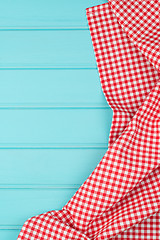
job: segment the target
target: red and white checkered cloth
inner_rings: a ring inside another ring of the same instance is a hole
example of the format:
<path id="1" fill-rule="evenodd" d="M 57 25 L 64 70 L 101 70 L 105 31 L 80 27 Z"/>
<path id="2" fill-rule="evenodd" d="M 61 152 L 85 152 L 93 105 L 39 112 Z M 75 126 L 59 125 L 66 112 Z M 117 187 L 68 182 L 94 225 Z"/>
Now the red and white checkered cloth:
<path id="1" fill-rule="evenodd" d="M 52 211 L 33 217 L 25 222 L 19 235 L 17 240 L 68 239 L 92 240 L 111 239 L 125 239 L 132 240 L 136 239 L 151 240 L 155 239 L 160 240 L 160 45 L 159 47 L 160 33 L 159 29 L 160 3 L 158 0 L 141 0 L 123 0 L 119 1 L 111 0 L 108 3 L 87 9 L 87 16 L 102 86 L 103 91 L 107 101 L 113 111 L 113 118 L 109 141 L 109 148 L 104 156 L 96 168 L 67 204 L 59 211 Z"/>

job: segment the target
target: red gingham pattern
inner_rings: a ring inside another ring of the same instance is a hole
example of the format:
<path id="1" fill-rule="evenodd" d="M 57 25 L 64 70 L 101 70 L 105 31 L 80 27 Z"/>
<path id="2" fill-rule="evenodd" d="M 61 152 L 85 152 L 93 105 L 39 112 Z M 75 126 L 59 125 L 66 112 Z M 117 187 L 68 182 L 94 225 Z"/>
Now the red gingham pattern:
<path id="1" fill-rule="evenodd" d="M 120 234 L 113 238 L 115 240 L 149 240 L 147 239 L 154 240 L 159 240 L 160 238 L 160 213 L 158 213 L 145 220 L 141 223 L 136 225 L 128 230 Z"/>
<path id="2" fill-rule="evenodd" d="M 68 212 L 66 215 L 65 211 L 53 212 L 52 211 L 44 214 L 42 214 L 36 217 L 33 217 L 27 220 L 23 226 L 18 238 L 19 239 L 24 239 L 37 240 L 42 239 L 40 240 L 47 239 L 77 239 L 88 240 L 88 238 L 83 234 L 68 226 L 67 223 L 63 224 L 63 219 L 61 222 L 62 216 L 64 219 L 68 219 Z M 57 219 L 57 215 L 58 217 L 60 219 Z"/>
<path id="3" fill-rule="evenodd" d="M 90 237 L 90 239 L 108 239 L 120 233 L 146 218 L 158 211 L 159 211 L 160 203 L 160 166 L 146 178 L 132 191 L 126 195 L 124 199 L 116 204 L 108 211 L 99 216 L 98 220 L 91 222 L 88 232 L 85 232 L 86 235 Z"/>
<path id="4" fill-rule="evenodd" d="M 103 91 L 106 98 L 113 111 L 113 118 L 109 141 L 109 145 L 113 143 L 122 132 L 146 97 L 160 77 L 160 73 L 154 69 L 154 67 L 149 63 L 141 52 L 137 48 L 127 35 L 119 24 L 109 5 L 107 4 L 102 4 L 102 5 L 87 9 L 87 16 L 97 63 Z M 133 2 L 126 0 L 131 4 Z"/>
<path id="5" fill-rule="evenodd" d="M 113 0 L 110 4 L 105 4 L 87 9 L 87 16 L 102 86 L 103 91 L 106 98 L 113 111 L 113 118 L 109 143 L 110 147 L 94 171 L 62 210 L 58 211 L 51 211 L 32 218 L 26 221 L 19 235 L 18 240 L 53 239 L 80 239 L 84 240 L 93 239 L 107 239 L 111 238 L 118 239 L 143 239 L 147 240 L 160 239 L 160 166 L 160 96 L 159 49 L 157 40 L 159 36 L 157 16 L 159 17 L 159 4 L 157 0 L 153 1 L 133 1 L 131 0 L 118 2 Z"/>
<path id="6" fill-rule="evenodd" d="M 149 61 L 153 64 L 156 69 L 160 71 L 160 0 L 144 0 L 146 1 L 139 0 L 133 1 L 135 0 L 121 0 L 123 1 L 115 0 L 109 0 L 111 5 L 112 9 L 121 25 L 130 38 L 134 43 L 142 52 Z"/>

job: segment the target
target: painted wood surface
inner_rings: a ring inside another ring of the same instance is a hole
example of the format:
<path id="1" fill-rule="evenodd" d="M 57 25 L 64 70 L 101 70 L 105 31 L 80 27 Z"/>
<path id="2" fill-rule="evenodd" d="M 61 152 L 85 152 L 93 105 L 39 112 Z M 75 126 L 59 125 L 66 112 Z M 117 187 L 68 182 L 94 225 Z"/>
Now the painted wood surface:
<path id="1" fill-rule="evenodd" d="M 0 68 L 64 68 L 96 68 L 96 64 L 93 52 L 89 31 L 83 30 L 58 30 L 32 31 L 34 30 L 22 31 L 17 30 L 15 31 L 0 31 L 0 36 L 2 48 L 1 47 Z"/>
<path id="2" fill-rule="evenodd" d="M 94 169 L 102 158 L 107 149 L 108 139 L 112 118 L 112 112 L 107 103 L 102 92 L 90 35 L 85 13 L 85 8 L 104 3 L 104 0 L 83 0 L 79 1 L 71 0 L 34 0 L 14 0 L 2 0 L 0 4 L 0 93 L 0 194 L 0 240 L 15 240 L 25 220 L 30 217 L 51 210 L 60 209 L 64 206 Z"/>
<path id="3" fill-rule="evenodd" d="M 83 0 L 79 1 L 71 0 L 65 1 L 67 0 L 34 0 L 36 1 L 28 0 L 13 0 L 15 1 L 9 0 L 3 0 L 0 4 L 0 25 L 1 29 L 20 29 L 18 28 L 28 29 L 32 28 L 35 29 L 40 28 L 38 29 L 69 28 L 87 28 L 88 30 L 88 25 L 86 19 L 85 9 L 89 7 L 104 3 L 104 0 Z"/>
<path id="4" fill-rule="evenodd" d="M 49 107 L 53 108 L 64 107 L 77 107 L 106 108 L 107 107 L 107 103 L 101 90 L 101 88 L 97 69 L 62 69 L 40 70 L 30 70 L 4 70 L 0 71 L 0 108 L 11 107 L 25 107 L 34 108 Z"/>

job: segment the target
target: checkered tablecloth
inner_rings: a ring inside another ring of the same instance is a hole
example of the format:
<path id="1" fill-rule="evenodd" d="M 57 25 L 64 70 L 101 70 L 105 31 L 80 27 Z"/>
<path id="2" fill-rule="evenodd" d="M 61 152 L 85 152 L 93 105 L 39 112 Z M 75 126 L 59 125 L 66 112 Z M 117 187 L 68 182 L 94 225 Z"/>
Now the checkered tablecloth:
<path id="1" fill-rule="evenodd" d="M 87 15 L 91 36 L 103 91 L 107 101 L 113 111 L 113 118 L 109 141 L 109 148 L 96 168 L 71 199 L 60 211 L 51 211 L 32 218 L 26 221 L 19 235 L 18 240 L 36 239 L 40 240 L 45 239 L 80 239 L 85 240 L 94 239 L 98 240 L 105 239 L 136 239 L 151 240 L 155 239 L 160 240 L 160 47 L 159 43 L 160 37 L 160 2 L 156 0 L 144 1 L 123 0 L 119 1 L 111 0 L 107 3 L 87 9 Z"/>

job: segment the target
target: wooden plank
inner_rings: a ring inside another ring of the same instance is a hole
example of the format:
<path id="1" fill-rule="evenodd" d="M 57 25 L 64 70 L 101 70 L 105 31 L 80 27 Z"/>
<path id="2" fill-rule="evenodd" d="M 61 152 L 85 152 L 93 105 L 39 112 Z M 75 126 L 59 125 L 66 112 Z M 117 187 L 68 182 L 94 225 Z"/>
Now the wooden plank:
<path id="1" fill-rule="evenodd" d="M 3 240 L 16 240 L 20 231 L 19 229 L 17 230 L 9 230 L 5 229 L 7 230 L 0 230 L 0 239 Z"/>
<path id="2" fill-rule="evenodd" d="M 16 184 L 20 188 L 26 187 L 30 188 L 43 187 L 49 188 L 64 187 L 68 187 L 72 188 L 75 185 L 81 185 L 87 178 L 97 165 L 105 153 L 107 148 L 105 149 L 41 149 L 0 149 L 0 188 L 15 187 Z"/>
<path id="3" fill-rule="evenodd" d="M 29 217 L 49 211 L 56 209 L 61 209 L 69 200 L 74 194 L 77 190 L 78 189 L 10 189 L 4 190 L 6 189 L 0 189 L 1 202 L 0 207 L 0 226 L 3 225 L 22 225 Z"/>
<path id="4" fill-rule="evenodd" d="M 74 70 L 6 70 L 0 71 L 0 108 L 11 107 L 33 107 L 31 108 L 38 107 L 106 107 L 108 106 L 101 88 L 100 81 L 97 70 L 86 70 L 88 69 L 80 70 Z"/>
<path id="5" fill-rule="evenodd" d="M 0 148 L 9 147 L 32 147 L 36 146 L 40 147 L 44 145 L 51 147 L 55 144 L 59 146 L 85 144 L 98 144 L 100 143 L 107 144 L 107 140 L 109 133 L 111 122 L 111 118 L 112 118 L 110 109 L 67 109 L 34 109 L 36 110 L 28 109 L 18 109 L 13 110 L 11 109 L 7 110 L 1 109 L 0 112 Z"/>
<path id="6" fill-rule="evenodd" d="M 35 1 L 30 0 L 24 1 L 26 0 L 16 0 L 14 1 L 10 0 L 0 1 L 0 28 L 37 28 L 68 27 L 87 27 L 87 23 L 86 19 L 85 10 L 88 7 L 104 3 L 107 1 L 101 0 L 83 0 L 79 1 L 71 0 L 66 1 L 66 0 L 55 1 L 51 0 L 33 0 Z"/>
<path id="7" fill-rule="evenodd" d="M 0 57 L 0 69 L 5 68 L 96 68 L 96 62 L 94 54 L 89 31 L 61 31 L 57 30 L 55 31 L 0 31 L 1 56 Z"/>
<path id="8" fill-rule="evenodd" d="M 102 92 L 99 79 L 85 12 L 85 8 L 103 3 L 105 0 L 83 0 L 79 1 L 71 0 L 62 0 L 58 1 L 48 0 L 14 0 L 16 1 L 6 0 L 0 2 L 0 42 L 1 46 L 0 69 L 0 174 L 0 194 L 1 198 L 0 211 L 0 239 L 5 240 L 17 239 L 18 233 L 25 220 L 32 216 L 51 210 L 62 208 L 94 169 L 103 156 L 106 150 L 112 115 L 111 109 L 104 109 L 107 105 Z M 39 31 L 31 31 L 35 29 Z"/>

